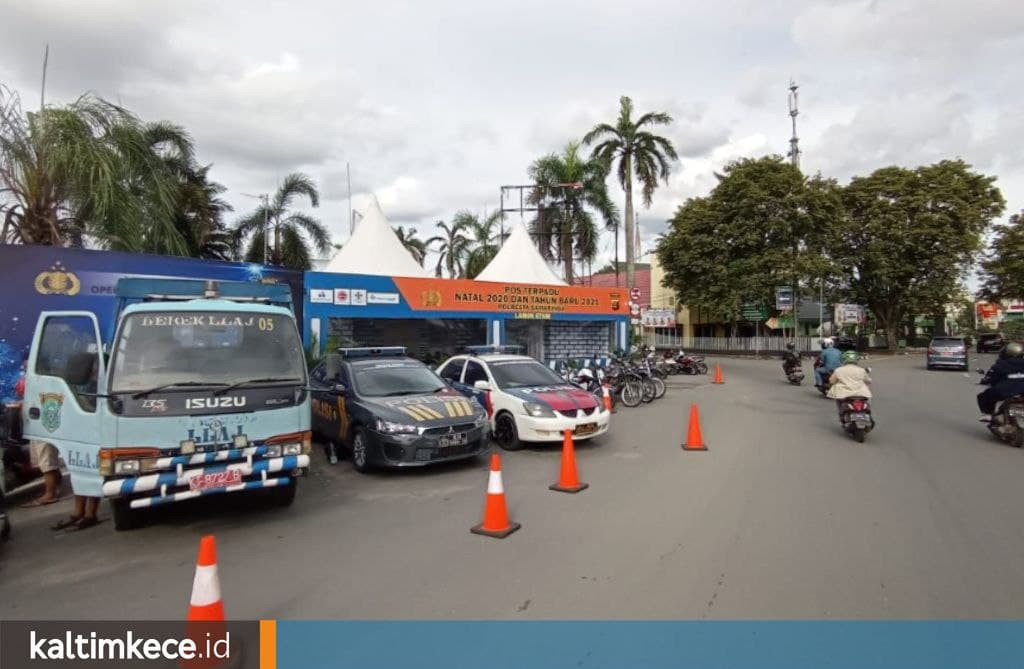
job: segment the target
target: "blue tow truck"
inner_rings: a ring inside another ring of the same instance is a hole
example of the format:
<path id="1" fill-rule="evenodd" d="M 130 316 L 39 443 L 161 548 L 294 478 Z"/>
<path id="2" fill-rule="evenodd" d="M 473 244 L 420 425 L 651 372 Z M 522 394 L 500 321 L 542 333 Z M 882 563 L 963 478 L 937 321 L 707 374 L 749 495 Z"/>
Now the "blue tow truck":
<path id="1" fill-rule="evenodd" d="M 112 504 L 115 529 L 124 530 L 138 525 L 145 508 L 216 494 L 261 490 L 282 506 L 293 502 L 299 476 L 309 467 L 311 416 L 305 359 L 287 284 L 132 278 L 117 282 L 118 313 L 110 332 L 102 333 L 96 315 L 87 311 L 50 311 L 39 314 L 27 364 L 22 418 L 25 437 L 55 444 L 67 465 L 75 494 L 107 498 Z"/>

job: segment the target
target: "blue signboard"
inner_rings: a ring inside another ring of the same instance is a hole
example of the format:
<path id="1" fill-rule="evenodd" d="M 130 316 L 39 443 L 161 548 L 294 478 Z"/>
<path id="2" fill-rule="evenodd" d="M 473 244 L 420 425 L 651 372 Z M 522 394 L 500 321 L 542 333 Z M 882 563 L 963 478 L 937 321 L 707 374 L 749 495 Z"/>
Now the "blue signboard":
<path id="1" fill-rule="evenodd" d="M 256 281 L 270 279 L 291 284 L 297 318 L 301 319 L 302 294 L 302 272 L 253 264 L 210 261 L 187 258 L 40 246 L 0 245 L 0 263 L 5 278 L 0 284 L 0 400 L 10 400 L 24 358 L 30 346 L 38 315 L 43 310 L 85 310 L 96 314 L 105 337 L 112 336 L 116 306 L 114 295 L 117 280 L 124 277 L 190 278 L 229 281 Z"/>

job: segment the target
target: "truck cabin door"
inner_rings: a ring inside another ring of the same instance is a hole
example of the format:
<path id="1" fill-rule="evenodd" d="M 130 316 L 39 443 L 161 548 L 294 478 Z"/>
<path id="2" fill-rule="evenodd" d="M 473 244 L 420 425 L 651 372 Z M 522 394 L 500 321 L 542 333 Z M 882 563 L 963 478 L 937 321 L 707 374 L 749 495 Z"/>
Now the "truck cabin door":
<path id="1" fill-rule="evenodd" d="M 71 474 L 73 488 L 77 494 L 101 496 L 101 479 L 98 468 L 98 453 L 101 443 L 101 407 L 96 394 L 104 391 L 105 364 L 97 319 L 91 312 L 42 312 L 38 320 L 27 365 L 23 415 L 24 434 L 28 438 L 52 443 L 59 451 Z"/>

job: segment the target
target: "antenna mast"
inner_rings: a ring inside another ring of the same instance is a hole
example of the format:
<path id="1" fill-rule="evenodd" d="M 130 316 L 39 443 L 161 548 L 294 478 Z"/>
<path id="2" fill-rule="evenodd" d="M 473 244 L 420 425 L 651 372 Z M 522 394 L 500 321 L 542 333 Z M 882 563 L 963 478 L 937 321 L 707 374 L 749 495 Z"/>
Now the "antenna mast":
<path id="1" fill-rule="evenodd" d="M 792 135 L 790 141 L 790 149 L 788 155 L 793 165 L 799 169 L 800 165 L 800 158 L 799 139 L 797 135 L 796 123 L 799 112 L 798 107 L 798 86 L 791 78 L 789 89 L 788 103 L 792 126 Z"/>

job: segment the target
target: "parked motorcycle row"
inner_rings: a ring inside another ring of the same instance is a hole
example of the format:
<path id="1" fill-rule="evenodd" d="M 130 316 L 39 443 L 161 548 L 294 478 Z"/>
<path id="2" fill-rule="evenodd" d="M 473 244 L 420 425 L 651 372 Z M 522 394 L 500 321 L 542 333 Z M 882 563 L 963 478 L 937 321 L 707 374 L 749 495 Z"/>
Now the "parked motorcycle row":
<path id="1" fill-rule="evenodd" d="M 647 349 L 638 358 L 630 360 L 614 356 L 609 357 L 608 366 L 588 365 L 576 367 L 569 361 L 562 365 L 560 375 L 567 381 L 603 398 L 606 386 L 611 397 L 613 407 L 621 404 L 627 407 L 634 407 L 662 398 L 666 391 L 665 379 L 669 376 L 679 374 L 706 374 L 708 369 L 703 357 L 685 353 L 681 351 L 676 353 L 668 352 L 659 358 L 653 349 Z"/>

